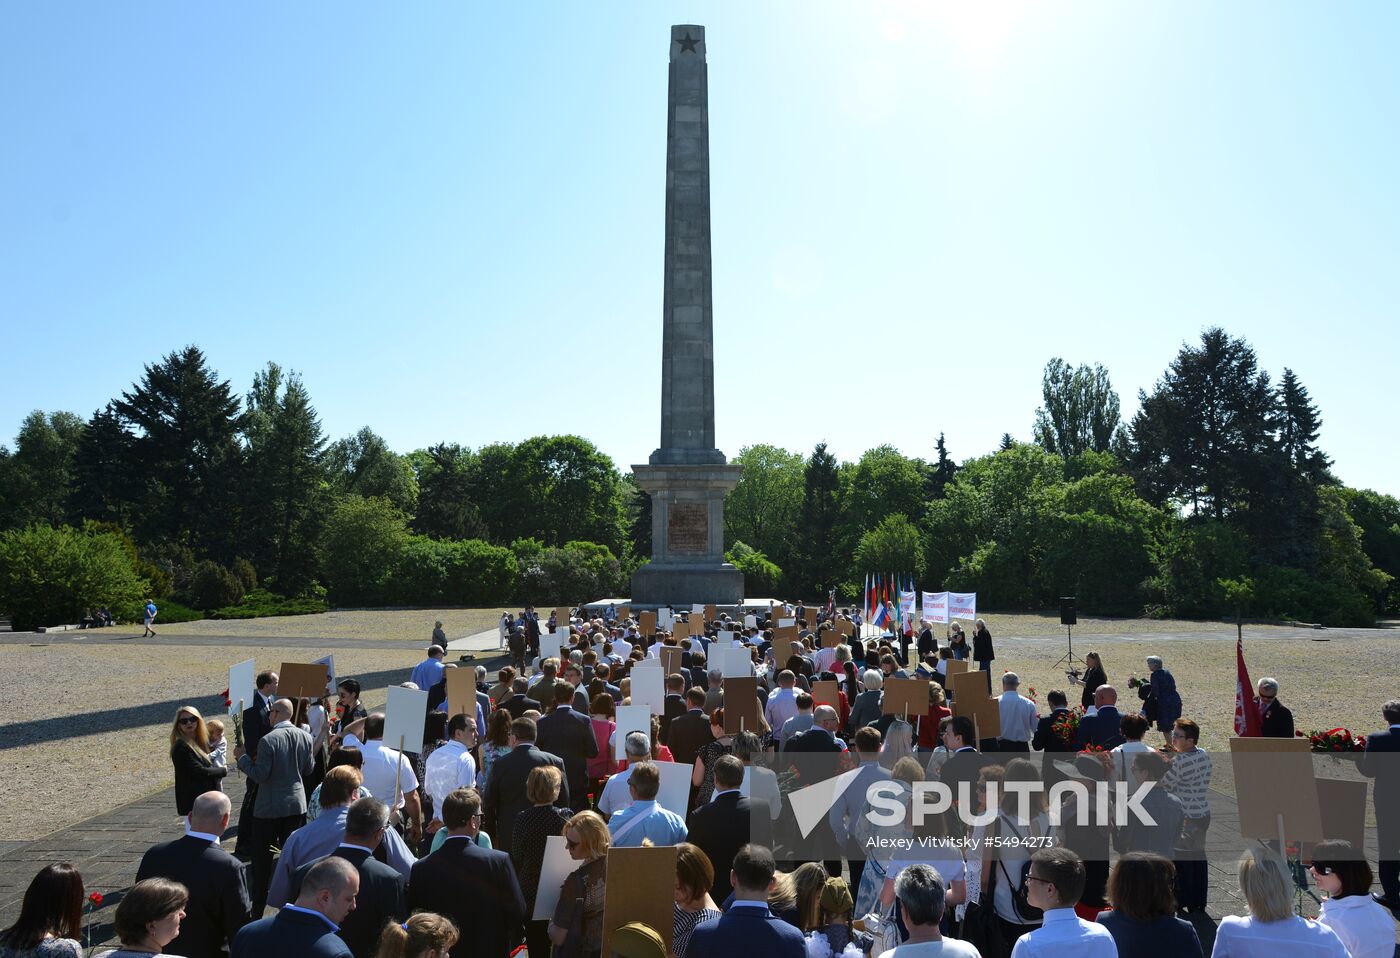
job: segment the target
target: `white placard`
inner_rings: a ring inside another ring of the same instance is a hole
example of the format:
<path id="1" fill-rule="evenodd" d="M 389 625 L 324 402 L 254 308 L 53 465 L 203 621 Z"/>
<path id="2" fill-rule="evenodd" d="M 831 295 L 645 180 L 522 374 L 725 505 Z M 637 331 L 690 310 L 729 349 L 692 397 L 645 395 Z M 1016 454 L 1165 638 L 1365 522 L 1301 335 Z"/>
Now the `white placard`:
<path id="1" fill-rule="evenodd" d="M 398 749 L 401 736 L 404 750 L 414 753 L 421 751 L 427 709 L 428 691 L 411 689 L 394 686 L 388 688 L 383 742 L 387 747 Z"/>
<path id="2" fill-rule="evenodd" d="M 533 919 L 539 921 L 551 918 L 557 906 L 564 880 L 582 864 L 571 857 L 566 846 L 566 841 L 563 835 L 547 837 Z"/>
<path id="3" fill-rule="evenodd" d="M 922 603 L 922 617 L 931 623 L 947 624 L 949 622 L 948 607 L 949 594 L 945 591 L 939 593 L 923 592 L 921 597 Z"/>
<path id="4" fill-rule="evenodd" d="M 640 731 L 647 735 L 650 741 L 652 711 L 648 706 L 632 704 L 619 706 L 616 709 L 614 741 L 614 759 L 621 760 L 625 758 L 625 740 L 627 735 L 634 731 Z"/>
<path id="5" fill-rule="evenodd" d="M 652 715 L 663 715 L 665 710 L 664 673 L 659 660 L 646 660 L 631 670 L 630 701 L 633 706 L 646 706 Z"/>
<path id="6" fill-rule="evenodd" d="M 675 623 L 675 616 L 671 609 L 667 608 L 658 610 L 658 628 L 664 631 L 672 631 Z"/>
<path id="7" fill-rule="evenodd" d="M 948 613 L 951 617 L 972 619 L 976 619 L 976 593 L 958 593 L 948 592 Z"/>
<path id="8" fill-rule="evenodd" d="M 230 716 L 236 715 L 241 707 L 246 708 L 251 706 L 256 689 L 255 680 L 255 660 L 250 659 L 230 667 L 228 680 L 229 712 Z"/>
<path id="9" fill-rule="evenodd" d="M 753 666 L 751 653 L 748 647 L 738 648 L 721 648 L 713 650 L 720 657 L 720 665 L 724 678 L 737 677 L 749 677 L 753 675 Z"/>
<path id="10" fill-rule="evenodd" d="M 691 613 L 703 615 L 705 608 L 704 604 L 694 603 L 692 606 Z"/>
<path id="11" fill-rule="evenodd" d="M 795 626 L 798 621 L 794 618 L 779 618 L 779 627 L 786 627 Z"/>
<path id="12" fill-rule="evenodd" d="M 658 769 L 660 774 L 659 792 L 656 801 L 662 807 L 673 812 L 684 819 L 688 811 L 689 793 L 693 767 L 679 763 L 658 761 L 653 763 Z"/>
<path id="13" fill-rule="evenodd" d="M 540 662 L 550 658 L 560 659 L 562 647 L 558 633 L 547 633 L 540 636 Z"/>
<path id="14" fill-rule="evenodd" d="M 746 614 L 743 618 L 744 628 L 755 628 L 757 625 L 757 619 L 755 615 L 751 614 Z"/>
<path id="15" fill-rule="evenodd" d="M 727 644 L 732 643 L 736 632 L 725 630 L 717 632 L 716 641 Z"/>
<path id="16" fill-rule="evenodd" d="M 745 798 L 751 798 L 751 766 L 745 765 L 743 771 L 743 777 L 740 788 L 741 796 Z"/>
<path id="17" fill-rule="evenodd" d="M 322 664 L 326 665 L 327 671 L 327 688 L 326 695 L 331 696 L 336 695 L 336 684 L 337 678 L 334 663 L 334 658 L 333 654 L 329 654 L 323 657 L 313 660 L 313 664 Z"/>

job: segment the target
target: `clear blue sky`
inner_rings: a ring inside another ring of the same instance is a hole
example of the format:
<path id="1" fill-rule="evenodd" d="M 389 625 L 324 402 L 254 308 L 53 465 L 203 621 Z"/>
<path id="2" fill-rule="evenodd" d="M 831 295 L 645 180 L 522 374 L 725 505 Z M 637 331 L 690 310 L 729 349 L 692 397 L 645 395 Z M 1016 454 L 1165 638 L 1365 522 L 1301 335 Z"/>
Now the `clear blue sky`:
<path id="1" fill-rule="evenodd" d="M 0 385 L 0 434 L 9 437 L 31 408 L 90 413 L 139 377 L 142 363 L 193 341 L 241 394 L 267 359 L 301 371 L 333 439 L 368 423 L 401 452 L 445 439 L 472 445 L 563 431 L 587 435 L 625 467 L 658 443 L 666 76 L 670 24 L 708 27 L 719 444 L 729 453 L 762 440 L 804 451 L 823 438 L 846 460 L 883 441 L 927 457 L 940 429 L 958 459 L 990 451 L 1004 431 L 1028 439 L 1046 359 L 1105 363 L 1129 415 L 1182 343 L 1215 324 L 1251 341 L 1274 377 L 1291 365 L 1322 409 L 1324 445 L 1347 483 L 1400 493 L 1394 448 L 1400 287 L 1400 6 L 1387 2 L 956 3 L 160 4 L 10 3 L 0 35 L 0 309 L 7 347 Z"/>

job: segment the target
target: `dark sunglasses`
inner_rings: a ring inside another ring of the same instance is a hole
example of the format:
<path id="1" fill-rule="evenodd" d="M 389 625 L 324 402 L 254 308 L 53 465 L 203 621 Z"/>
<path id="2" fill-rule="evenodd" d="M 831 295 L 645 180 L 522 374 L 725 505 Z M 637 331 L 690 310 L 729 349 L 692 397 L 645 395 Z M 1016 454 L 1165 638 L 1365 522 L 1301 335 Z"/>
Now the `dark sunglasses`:
<path id="1" fill-rule="evenodd" d="M 1334 874 L 1335 870 L 1330 866 L 1320 864 L 1313 862 L 1310 867 L 1315 873 L 1322 876 L 1326 876 Z"/>
<path id="2" fill-rule="evenodd" d="M 198 719 L 191 716 L 183 716 L 178 720 L 179 724 L 198 724 Z"/>

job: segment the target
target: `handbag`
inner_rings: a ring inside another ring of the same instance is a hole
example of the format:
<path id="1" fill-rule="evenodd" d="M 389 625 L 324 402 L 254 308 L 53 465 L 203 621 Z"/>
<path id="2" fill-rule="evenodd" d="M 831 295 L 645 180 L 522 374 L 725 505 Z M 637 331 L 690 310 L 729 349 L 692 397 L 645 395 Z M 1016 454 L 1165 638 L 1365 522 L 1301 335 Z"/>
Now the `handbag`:
<path id="1" fill-rule="evenodd" d="M 1028 877 L 1030 867 L 1029 859 L 1020 866 L 1019 883 L 1012 882 L 1003 860 L 998 857 L 998 863 L 1007 879 L 1011 892 L 1013 911 L 1020 924 L 1038 924 L 1043 922 L 1043 910 L 1028 903 Z M 1006 819 L 1006 825 L 1024 845 L 1024 836 Z"/>
<path id="2" fill-rule="evenodd" d="M 1009 951 L 1000 923 L 993 906 L 997 870 L 992 869 L 987 887 L 983 889 L 977 901 L 967 903 L 959 930 L 959 937 L 970 944 L 985 958 L 1005 958 Z"/>

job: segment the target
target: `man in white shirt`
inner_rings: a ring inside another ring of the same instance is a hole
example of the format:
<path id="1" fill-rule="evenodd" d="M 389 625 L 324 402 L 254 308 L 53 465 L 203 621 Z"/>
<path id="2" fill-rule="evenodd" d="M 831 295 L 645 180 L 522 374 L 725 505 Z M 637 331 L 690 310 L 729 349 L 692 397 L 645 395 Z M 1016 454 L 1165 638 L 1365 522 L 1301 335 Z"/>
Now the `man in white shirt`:
<path id="1" fill-rule="evenodd" d="M 965 941 L 943 938 L 939 927 L 946 905 L 944 881 L 935 868 L 926 864 L 914 864 L 900 871 L 894 883 L 894 892 L 901 905 L 904 922 L 910 934 L 905 943 L 882 953 L 878 958 L 981 958 L 977 949 Z"/>
<path id="2" fill-rule="evenodd" d="M 624 751 L 628 766 L 625 770 L 612 775 L 606 783 L 597 803 L 598 811 L 606 818 L 617 812 L 630 806 L 634 800 L 629 790 L 631 768 L 636 764 L 650 759 L 650 741 L 645 733 L 638 731 L 627 733 L 624 743 Z"/>
<path id="3" fill-rule="evenodd" d="M 425 766 L 424 789 L 432 800 L 433 820 L 428 829 L 430 833 L 441 827 L 441 811 L 446 797 L 459 787 L 476 787 L 476 764 L 470 752 L 475 740 L 474 722 L 463 712 L 449 718 L 447 725 L 448 741 L 429 755 Z"/>
<path id="4" fill-rule="evenodd" d="M 620 637 L 612 640 L 612 644 L 613 654 L 618 657 L 618 661 L 625 661 L 630 657 L 633 647 L 632 643 L 625 637 Z"/>
<path id="5" fill-rule="evenodd" d="M 777 677 L 779 688 L 770 695 L 765 710 L 765 716 L 770 728 L 781 731 L 786 721 L 796 715 L 798 711 L 795 688 L 796 680 L 794 673 L 788 670 L 782 670 Z"/>
<path id="6" fill-rule="evenodd" d="M 1113 936 L 1105 926 L 1080 919 L 1073 910 L 1086 885 L 1084 864 L 1073 851 L 1061 846 L 1036 851 L 1032 856 L 1029 872 L 1026 878 L 1028 902 L 1043 910 L 1043 923 L 1040 928 L 1021 936 L 1013 947 L 1012 958 L 1057 958 L 1072 954 L 1077 958 L 1119 958 Z"/>
<path id="7" fill-rule="evenodd" d="M 813 660 L 814 674 L 835 671 L 833 667 L 839 646 L 824 646 L 814 653 Z M 821 634 L 825 636 L 825 631 Z"/>
<path id="8" fill-rule="evenodd" d="M 1007 672 L 1002 677 L 1003 692 L 999 699 L 1000 721 L 1000 731 L 998 741 L 999 750 L 1003 752 L 1029 752 L 1031 739 L 1034 734 L 1038 719 L 1036 703 L 1018 693 L 1019 679 L 1017 673 Z"/>
<path id="9" fill-rule="evenodd" d="M 418 781 L 411 762 L 397 750 L 386 746 L 382 740 L 385 720 L 383 713 L 373 713 L 362 721 L 365 741 L 361 741 L 353 731 L 346 733 L 343 744 L 361 748 L 363 785 L 373 796 L 390 805 L 391 812 L 400 810 L 410 823 L 410 844 L 416 843 L 421 837 L 421 801 L 417 793 Z M 394 802 L 396 775 L 399 794 L 397 803 Z"/>

